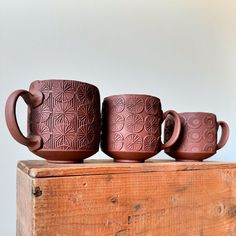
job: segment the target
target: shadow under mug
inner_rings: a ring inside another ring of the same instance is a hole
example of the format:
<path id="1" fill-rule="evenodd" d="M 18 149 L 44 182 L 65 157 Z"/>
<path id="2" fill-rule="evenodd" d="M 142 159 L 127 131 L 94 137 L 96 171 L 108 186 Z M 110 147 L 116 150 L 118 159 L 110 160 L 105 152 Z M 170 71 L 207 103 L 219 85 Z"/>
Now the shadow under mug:
<path id="1" fill-rule="evenodd" d="M 10 95 L 7 100 L 5 110 L 6 122 L 9 130 L 14 139 L 20 143 L 26 146 L 35 154 L 46 159 L 51 162 L 60 162 L 64 163 L 73 162 L 82 162 L 85 158 L 89 157 L 97 152 L 99 148 L 100 134 L 100 97 L 98 88 L 93 85 L 79 81 L 65 80 L 38 80 L 31 83 L 29 91 L 25 90 L 17 90 Z M 19 97 L 22 97 L 28 106 L 28 120 L 27 127 L 28 135 L 26 138 L 20 130 L 16 118 L 16 104 Z"/>
<path id="2" fill-rule="evenodd" d="M 179 137 L 176 143 L 171 147 L 165 150 L 168 155 L 174 158 L 178 161 L 201 161 L 215 154 L 217 150 L 221 149 L 226 143 L 228 139 L 229 135 L 229 128 L 226 122 L 222 121 L 217 121 L 216 115 L 211 113 L 199 112 L 187 112 L 183 113 L 178 113 L 180 117 L 181 121 L 181 132 Z M 174 129 L 174 117 L 169 116 L 166 121 L 165 125 L 164 138 L 165 142 L 169 140 Z M 217 132 L 220 125 L 222 129 L 221 137 L 219 143 L 217 143 Z"/>
<path id="3" fill-rule="evenodd" d="M 105 98 L 103 102 L 102 113 L 102 132 L 101 145 L 102 151 L 112 158 L 117 162 L 142 162 L 158 153 L 162 150 L 172 146 L 176 141 L 180 133 L 181 125 L 179 116 L 175 111 L 169 110 L 163 114 L 161 107 L 161 103 L 159 98 L 147 95 L 131 94 L 124 95 L 116 95 Z M 174 118 L 175 123 L 174 127 L 174 131 L 171 138 L 166 143 L 162 144 L 161 139 L 161 125 L 170 113 Z"/>

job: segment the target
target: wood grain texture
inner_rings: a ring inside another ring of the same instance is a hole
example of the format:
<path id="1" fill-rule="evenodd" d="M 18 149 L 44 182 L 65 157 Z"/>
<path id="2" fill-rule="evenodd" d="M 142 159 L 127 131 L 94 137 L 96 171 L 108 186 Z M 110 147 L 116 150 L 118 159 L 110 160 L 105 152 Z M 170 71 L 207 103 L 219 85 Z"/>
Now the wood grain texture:
<path id="1" fill-rule="evenodd" d="M 104 160 L 87 160 L 81 164 L 60 164 L 48 163 L 47 161 L 41 160 L 20 161 L 17 167 L 26 173 L 33 178 L 50 177 L 77 176 L 86 175 L 110 174 L 133 173 L 147 172 L 178 171 L 190 171 L 197 170 L 220 169 L 229 169 L 236 168 L 236 163 L 212 162 L 177 162 L 169 160 L 149 160 L 144 163 L 116 163 L 111 160 Z"/>
<path id="2" fill-rule="evenodd" d="M 75 169 L 65 177 L 65 169 L 61 172 L 55 167 L 50 167 L 50 174 L 54 171 L 61 173 L 61 177 L 51 177 L 35 178 L 20 170 L 18 172 L 18 193 L 28 201 L 30 210 L 25 210 L 23 206 L 17 206 L 22 211 L 17 215 L 29 221 L 18 219 L 17 235 L 42 235 L 97 236 L 108 236 L 112 235 L 121 236 L 125 235 L 166 236 L 236 236 L 236 165 L 228 163 L 204 163 L 196 165 L 189 163 L 176 164 L 175 162 L 167 163 L 167 169 L 156 163 L 150 163 L 149 171 L 144 172 L 141 166 L 149 164 L 130 164 L 122 170 L 116 169 L 114 163 L 97 164 L 96 170 L 92 170 L 89 163 L 87 169 L 94 174 L 86 174 L 86 167 L 77 167 L 77 175 L 82 168 L 82 174 L 75 176 Z M 38 171 L 42 168 L 45 172 L 45 166 L 39 167 L 39 162 L 30 162 L 29 169 L 39 170 L 33 173 L 47 173 Z M 128 166 L 136 165 L 135 171 L 128 171 Z M 31 220 L 23 215 L 31 213 Z M 19 199 L 18 204 L 24 204 L 25 200 Z M 112 164 L 112 172 L 108 170 Z M 26 161 L 20 164 L 26 165 Z"/>

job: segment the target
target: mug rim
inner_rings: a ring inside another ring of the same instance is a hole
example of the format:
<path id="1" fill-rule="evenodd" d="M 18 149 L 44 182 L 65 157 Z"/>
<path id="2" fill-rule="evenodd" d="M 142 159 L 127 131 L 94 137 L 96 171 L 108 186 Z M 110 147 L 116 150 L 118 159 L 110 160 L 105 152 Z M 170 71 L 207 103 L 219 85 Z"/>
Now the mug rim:
<path id="1" fill-rule="evenodd" d="M 86 85 L 91 86 L 97 89 L 98 90 L 99 90 L 98 87 L 92 84 L 82 81 L 77 80 L 63 79 L 44 79 L 46 80 L 42 79 L 44 80 L 38 79 L 40 80 L 35 80 L 30 83 L 30 85 L 31 85 L 38 82 L 47 82 L 52 81 L 59 82 L 64 81 L 77 82 L 82 83 Z"/>
<path id="2" fill-rule="evenodd" d="M 142 94 L 116 94 L 114 95 L 108 96 L 104 98 L 104 100 L 111 99 L 109 98 L 122 97 L 130 97 L 141 96 L 144 97 L 142 96 L 154 98 L 159 100 L 160 102 L 160 98 L 157 97 L 152 95 Z"/>
<path id="3" fill-rule="evenodd" d="M 193 112 L 176 112 L 180 115 L 186 115 L 184 114 L 189 115 L 212 115 L 216 117 L 216 114 L 215 114 L 211 112 L 200 112 L 197 111 Z"/>

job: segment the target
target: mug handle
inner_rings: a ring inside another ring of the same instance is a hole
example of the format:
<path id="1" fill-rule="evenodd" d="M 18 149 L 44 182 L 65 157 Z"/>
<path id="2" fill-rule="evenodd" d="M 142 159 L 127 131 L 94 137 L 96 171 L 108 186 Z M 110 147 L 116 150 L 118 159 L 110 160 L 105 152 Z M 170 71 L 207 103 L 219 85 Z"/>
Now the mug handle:
<path id="1" fill-rule="evenodd" d="M 166 143 L 162 144 L 162 149 L 165 149 L 171 147 L 177 140 L 180 134 L 181 130 L 181 121 L 179 116 L 178 113 L 172 110 L 169 110 L 165 112 L 163 117 L 164 121 L 166 119 L 168 115 L 172 115 L 174 119 L 175 123 L 174 129 L 171 137 Z"/>
<path id="2" fill-rule="evenodd" d="M 38 91 L 34 91 L 30 92 L 26 90 L 15 90 L 8 98 L 5 107 L 5 115 L 7 126 L 11 134 L 15 140 L 29 148 L 29 150 L 34 151 L 40 148 L 41 147 L 42 139 L 39 135 L 30 135 L 29 137 L 25 137 L 20 130 L 19 126 L 17 122 L 16 113 L 16 104 L 19 97 L 22 97 L 27 105 L 31 108 L 34 108 L 42 104 L 43 100 L 43 95 L 42 93 Z"/>
<path id="3" fill-rule="evenodd" d="M 221 149 L 226 143 L 228 139 L 229 135 L 229 127 L 227 123 L 223 121 L 219 121 L 217 122 L 220 127 L 221 125 L 222 133 L 222 134 L 219 142 L 216 147 L 217 150 Z"/>

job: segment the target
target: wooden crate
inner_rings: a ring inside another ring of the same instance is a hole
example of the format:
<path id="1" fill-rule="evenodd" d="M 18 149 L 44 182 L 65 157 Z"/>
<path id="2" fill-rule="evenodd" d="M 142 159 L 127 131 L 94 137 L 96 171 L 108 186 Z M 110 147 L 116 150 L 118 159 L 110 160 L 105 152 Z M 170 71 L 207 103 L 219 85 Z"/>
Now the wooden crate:
<path id="1" fill-rule="evenodd" d="M 72 164 L 68 165 L 60 164 L 49 164 L 44 161 L 22 161 L 18 163 L 17 176 L 17 236 L 37 235 L 48 236 L 58 235 L 77 236 L 108 236 L 112 235 L 119 236 L 129 235 L 164 236 L 236 236 L 236 163 L 201 162 L 197 163 L 180 163 L 169 161 L 151 161 L 141 164 L 131 164 L 113 163 L 109 161 L 90 161 L 83 164 Z"/>

